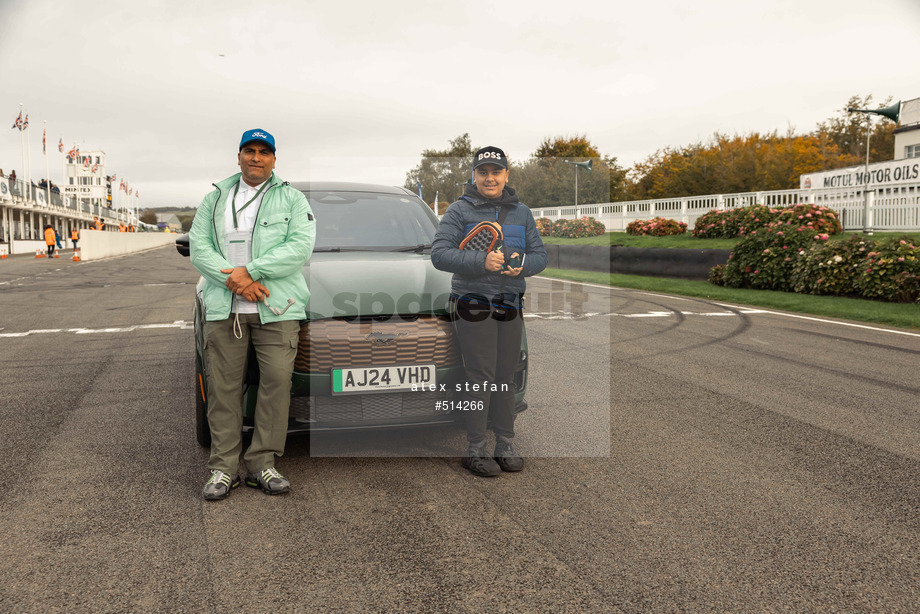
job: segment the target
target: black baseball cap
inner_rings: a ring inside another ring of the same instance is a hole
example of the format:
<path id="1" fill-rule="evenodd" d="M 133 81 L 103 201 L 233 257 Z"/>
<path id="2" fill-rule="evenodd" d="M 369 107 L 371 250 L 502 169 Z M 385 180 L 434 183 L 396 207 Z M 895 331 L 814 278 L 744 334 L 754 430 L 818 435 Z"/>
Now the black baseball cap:
<path id="1" fill-rule="evenodd" d="M 475 152 L 473 158 L 473 171 L 479 166 L 485 164 L 494 164 L 506 170 L 509 168 L 507 158 L 503 150 L 494 146 L 486 146 Z"/>

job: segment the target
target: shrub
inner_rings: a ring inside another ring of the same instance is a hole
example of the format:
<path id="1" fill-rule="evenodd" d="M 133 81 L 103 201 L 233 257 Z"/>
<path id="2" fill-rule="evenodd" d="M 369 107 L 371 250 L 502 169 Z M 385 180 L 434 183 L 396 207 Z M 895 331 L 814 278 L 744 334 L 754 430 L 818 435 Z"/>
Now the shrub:
<path id="1" fill-rule="evenodd" d="M 686 223 L 660 217 L 657 217 L 650 220 L 636 220 L 627 225 L 626 232 L 631 235 L 641 235 L 666 236 L 684 234 L 688 228 Z"/>
<path id="2" fill-rule="evenodd" d="M 805 256 L 797 261 L 793 268 L 792 283 L 794 292 L 819 295 L 855 295 L 857 291 L 854 285 L 855 277 L 865 259 L 867 252 L 874 250 L 874 241 L 857 236 L 854 236 L 845 241 L 829 241 L 808 251 Z"/>
<path id="3" fill-rule="evenodd" d="M 806 234 L 799 232 L 789 233 L 784 225 L 775 224 L 759 229 L 749 234 L 734 247 L 723 272 L 724 286 L 791 291 L 794 266 L 815 241 L 826 241 L 830 236 L 826 234 Z"/>
<path id="4" fill-rule="evenodd" d="M 697 219 L 692 235 L 698 238 L 726 238 L 743 237 L 777 222 L 796 228 L 801 227 L 820 233 L 835 234 L 842 231 L 836 212 L 826 207 L 806 204 L 793 205 L 795 206 L 773 208 L 757 205 L 737 209 L 711 211 Z"/>
<path id="5" fill-rule="evenodd" d="M 574 238 L 602 235 L 606 230 L 605 226 L 600 222 L 593 218 L 586 216 L 572 220 L 562 219 L 552 223 L 552 228 L 551 235 L 555 237 Z"/>
<path id="6" fill-rule="evenodd" d="M 841 232 L 842 228 L 837 213 L 827 207 L 804 204 L 799 204 L 781 210 L 777 220 L 791 226 L 803 226 L 819 233 L 836 234 Z"/>
<path id="7" fill-rule="evenodd" d="M 713 210 L 701 216 L 696 220 L 694 228 L 691 234 L 695 237 L 700 238 L 732 238 L 737 236 L 737 225 L 734 220 L 737 215 L 737 210 Z"/>
<path id="8" fill-rule="evenodd" d="M 866 252 L 865 257 L 856 272 L 854 286 L 858 294 L 865 298 L 897 302 L 913 302 L 919 299 L 918 288 L 919 283 L 917 278 L 920 273 L 920 249 L 904 239 L 894 238 L 875 244 L 874 249 Z"/>
<path id="9" fill-rule="evenodd" d="M 540 235 L 543 236 L 547 236 L 551 234 L 553 225 L 552 221 L 545 217 L 541 217 L 535 220 L 536 226 Z"/>
<path id="10" fill-rule="evenodd" d="M 708 280 L 710 284 L 711 283 L 718 286 L 725 286 L 724 273 L 726 265 L 717 265 L 711 269 Z"/>
<path id="11" fill-rule="evenodd" d="M 710 274 L 710 282 L 719 285 L 789 291 L 821 295 L 858 296 L 862 298 L 895 302 L 920 302 L 920 249 L 907 239 L 890 239 L 877 243 L 865 237 L 854 236 L 844 241 L 828 241 L 830 234 L 816 232 L 810 227 L 798 227 L 790 231 L 788 223 L 776 222 L 749 235 L 737 244 L 724 268 L 715 267 Z"/>

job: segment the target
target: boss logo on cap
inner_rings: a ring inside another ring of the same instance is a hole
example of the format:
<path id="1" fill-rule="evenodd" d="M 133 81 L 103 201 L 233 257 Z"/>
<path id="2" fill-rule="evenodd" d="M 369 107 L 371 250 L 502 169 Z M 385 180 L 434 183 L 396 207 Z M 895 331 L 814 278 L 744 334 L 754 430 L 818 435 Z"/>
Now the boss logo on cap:
<path id="1" fill-rule="evenodd" d="M 494 159 L 501 160 L 502 158 L 501 154 L 497 152 L 484 152 L 479 154 L 478 160 L 489 159 Z"/>

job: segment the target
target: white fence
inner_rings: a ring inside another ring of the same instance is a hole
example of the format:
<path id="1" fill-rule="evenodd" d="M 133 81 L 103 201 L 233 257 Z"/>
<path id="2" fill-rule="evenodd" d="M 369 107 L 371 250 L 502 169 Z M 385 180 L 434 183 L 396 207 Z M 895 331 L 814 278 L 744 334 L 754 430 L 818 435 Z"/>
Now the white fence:
<path id="1" fill-rule="evenodd" d="M 553 221 L 560 219 L 573 219 L 585 216 L 592 217 L 603 223 L 608 231 L 624 231 L 631 221 L 663 217 L 685 222 L 691 230 L 697 219 L 709 211 L 732 209 L 758 204 L 769 206 L 785 206 L 806 203 L 826 206 L 838 212 L 844 230 L 860 230 L 864 228 L 865 198 L 861 187 L 852 188 L 802 189 L 648 200 L 537 209 L 533 209 L 534 218 L 545 217 Z M 910 182 L 877 187 L 870 191 L 869 228 L 877 230 L 920 231 L 920 182 Z"/>

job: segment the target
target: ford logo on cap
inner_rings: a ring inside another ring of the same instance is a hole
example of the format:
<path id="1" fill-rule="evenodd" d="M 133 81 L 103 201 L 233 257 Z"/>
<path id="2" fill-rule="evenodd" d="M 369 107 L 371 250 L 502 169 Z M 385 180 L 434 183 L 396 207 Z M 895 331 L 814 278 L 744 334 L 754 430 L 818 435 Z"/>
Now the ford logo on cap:
<path id="1" fill-rule="evenodd" d="M 257 141 L 266 144 L 271 150 L 274 153 L 276 149 L 274 136 L 262 129 L 254 129 L 244 132 L 240 142 L 240 150 L 245 144 Z"/>

